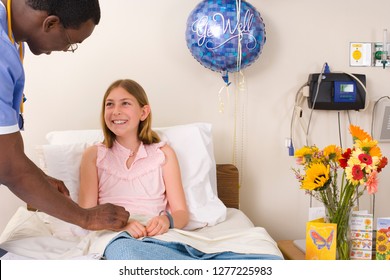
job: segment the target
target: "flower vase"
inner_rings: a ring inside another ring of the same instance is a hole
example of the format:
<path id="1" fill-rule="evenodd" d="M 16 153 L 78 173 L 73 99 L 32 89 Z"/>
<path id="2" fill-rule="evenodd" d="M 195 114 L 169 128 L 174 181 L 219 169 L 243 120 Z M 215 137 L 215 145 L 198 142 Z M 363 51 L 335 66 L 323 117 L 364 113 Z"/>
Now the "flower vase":
<path id="1" fill-rule="evenodd" d="M 342 206 L 344 207 L 339 207 L 333 211 L 329 210 L 331 209 L 326 208 L 327 219 L 329 223 L 333 223 L 337 224 L 336 248 L 336 260 L 350 260 L 350 245 L 349 226 L 349 222 L 352 206 Z"/>

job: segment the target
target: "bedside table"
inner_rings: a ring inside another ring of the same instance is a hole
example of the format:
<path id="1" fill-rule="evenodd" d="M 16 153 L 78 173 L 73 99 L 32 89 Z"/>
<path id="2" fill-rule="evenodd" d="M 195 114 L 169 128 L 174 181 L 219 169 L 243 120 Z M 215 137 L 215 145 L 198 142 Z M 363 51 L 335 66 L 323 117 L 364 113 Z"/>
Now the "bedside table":
<path id="1" fill-rule="evenodd" d="M 285 259 L 288 260 L 305 260 L 305 253 L 303 252 L 298 248 L 294 245 L 293 240 L 280 240 L 282 241 L 277 241 L 277 244 Z"/>
<path id="2" fill-rule="evenodd" d="M 293 240 L 280 240 L 282 241 L 277 241 L 277 244 L 285 259 L 286 260 L 305 260 L 305 253 L 302 251 L 297 247 L 295 245 Z M 372 255 L 372 260 L 376 260 L 376 254 L 373 250 Z"/>

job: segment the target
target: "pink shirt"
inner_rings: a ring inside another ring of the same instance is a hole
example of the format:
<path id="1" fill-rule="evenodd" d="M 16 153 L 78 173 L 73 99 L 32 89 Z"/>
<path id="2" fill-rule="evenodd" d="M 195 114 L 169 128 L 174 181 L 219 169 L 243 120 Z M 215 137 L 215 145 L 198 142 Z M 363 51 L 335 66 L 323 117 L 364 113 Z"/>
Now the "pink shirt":
<path id="1" fill-rule="evenodd" d="M 160 148 L 166 144 L 163 142 L 147 145 L 141 144 L 133 162 L 129 169 L 126 165 L 126 162 L 132 152 L 115 141 L 113 146 L 110 150 L 102 144 L 98 144 L 97 162 L 99 185 L 99 204 L 107 203 L 111 203 L 125 207 L 131 214 L 138 214 L 142 215 L 155 216 L 167 208 L 167 201 L 165 193 L 165 185 L 163 180 L 162 167 L 165 161 L 165 156 Z"/>

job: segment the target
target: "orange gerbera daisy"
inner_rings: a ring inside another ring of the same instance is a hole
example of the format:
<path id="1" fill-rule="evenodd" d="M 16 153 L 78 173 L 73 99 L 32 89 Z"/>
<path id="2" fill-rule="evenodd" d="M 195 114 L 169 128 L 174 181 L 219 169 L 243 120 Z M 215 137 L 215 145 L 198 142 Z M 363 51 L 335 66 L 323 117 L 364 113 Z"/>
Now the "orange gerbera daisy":
<path id="1" fill-rule="evenodd" d="M 369 151 L 369 154 L 372 156 L 382 157 L 381 149 L 377 146 L 372 147 Z"/>
<path id="2" fill-rule="evenodd" d="M 366 140 L 371 141 L 372 139 L 370 135 L 359 127 L 358 126 L 350 125 L 350 132 L 354 140 L 359 140 L 361 141 Z"/>

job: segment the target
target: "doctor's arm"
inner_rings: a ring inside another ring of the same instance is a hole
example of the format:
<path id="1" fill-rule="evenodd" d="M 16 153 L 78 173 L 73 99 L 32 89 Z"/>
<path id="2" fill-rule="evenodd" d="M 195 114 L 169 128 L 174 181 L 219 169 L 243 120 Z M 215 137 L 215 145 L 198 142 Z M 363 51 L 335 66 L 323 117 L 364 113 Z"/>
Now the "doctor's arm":
<path id="1" fill-rule="evenodd" d="M 60 193 L 57 189 L 52 187 L 43 172 L 25 155 L 24 151 L 23 140 L 19 131 L 11 134 L 0 135 L 0 183 L 6 186 L 17 196 L 31 206 L 67 222 L 75 224 L 89 230 L 112 229 L 118 229 L 123 227 L 128 220 L 129 214 L 124 208 L 109 204 L 100 205 L 89 209 L 84 209 L 80 207 L 68 197 Z"/>

